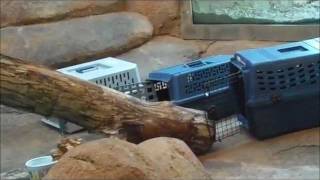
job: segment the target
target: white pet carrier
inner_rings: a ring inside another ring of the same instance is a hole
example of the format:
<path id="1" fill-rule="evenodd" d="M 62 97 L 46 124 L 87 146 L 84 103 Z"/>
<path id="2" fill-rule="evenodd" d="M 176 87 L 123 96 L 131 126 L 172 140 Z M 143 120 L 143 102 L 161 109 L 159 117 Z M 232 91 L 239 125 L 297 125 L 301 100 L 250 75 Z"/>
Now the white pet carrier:
<path id="1" fill-rule="evenodd" d="M 118 88 L 126 85 L 135 84 L 140 82 L 140 77 L 137 65 L 133 63 L 128 62 L 118 59 L 109 57 L 103 59 L 76 65 L 56 70 L 64 74 L 70 75 L 78 78 L 84 80 L 88 81 L 111 88 Z M 42 122 L 59 129 L 64 132 L 72 133 L 81 130 L 83 128 L 72 123 L 66 121 L 51 117 L 47 118 L 43 118 Z"/>
<path id="2" fill-rule="evenodd" d="M 133 63 L 128 62 L 118 59 L 109 57 L 109 58 L 102 59 L 86 63 L 81 64 L 60 69 L 58 71 L 81 79 L 93 82 L 97 84 L 106 86 L 111 88 L 115 88 L 117 87 L 140 82 L 140 78 L 137 65 Z"/>

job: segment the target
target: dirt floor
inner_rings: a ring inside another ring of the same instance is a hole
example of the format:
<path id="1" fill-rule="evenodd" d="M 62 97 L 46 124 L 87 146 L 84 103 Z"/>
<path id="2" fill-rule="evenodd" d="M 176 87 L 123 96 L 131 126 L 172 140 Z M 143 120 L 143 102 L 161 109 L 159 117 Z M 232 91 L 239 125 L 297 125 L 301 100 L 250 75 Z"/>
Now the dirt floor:
<path id="1" fill-rule="evenodd" d="M 229 138 L 224 141 L 213 146 L 212 152 L 200 157 L 205 167 L 214 179 L 296 179 L 320 179 L 319 163 L 320 159 L 319 153 L 320 149 L 320 128 L 314 128 L 293 133 L 262 141 L 259 141 L 251 137 L 244 131 L 237 135 Z"/>
<path id="2" fill-rule="evenodd" d="M 243 129 L 240 134 L 235 135 L 215 144 L 209 154 L 199 157 L 208 171 L 214 179 L 319 179 L 319 143 L 319 128 L 315 128 L 294 133 L 263 141 L 259 141 L 253 138 Z M 1 106 L 1 172 L 3 172 L 24 167 L 24 163 L 29 159 L 35 157 L 48 154 L 50 151 L 63 136 L 57 130 L 46 125 L 40 121 L 41 117 L 35 114 L 27 113 L 3 106 Z M 99 138 L 100 137 L 83 131 L 74 134 L 71 136 L 81 137 L 86 140 Z"/>
<path id="3" fill-rule="evenodd" d="M 68 136 L 75 137 L 80 137 L 85 141 L 99 138 L 101 136 L 94 134 L 89 134 L 85 131 L 81 131 L 73 134 L 62 134 L 56 129 L 46 124 L 41 121 L 42 116 L 35 114 L 25 112 L 21 111 L 1 105 L 1 112 L 0 116 L 1 120 L 1 172 L 11 171 L 10 170 L 23 168 L 26 161 L 32 158 L 44 155 L 48 155 L 52 149 L 56 147 L 57 143 L 64 137 Z"/>

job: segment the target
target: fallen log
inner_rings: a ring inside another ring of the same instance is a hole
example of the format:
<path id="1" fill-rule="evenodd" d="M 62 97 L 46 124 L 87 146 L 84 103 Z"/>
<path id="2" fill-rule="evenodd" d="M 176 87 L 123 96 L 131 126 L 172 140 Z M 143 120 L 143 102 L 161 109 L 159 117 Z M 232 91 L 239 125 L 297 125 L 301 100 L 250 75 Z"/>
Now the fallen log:
<path id="1" fill-rule="evenodd" d="M 1 56 L 0 61 L 1 69 L 0 73 L 1 81 L 1 103 L 13 107 L 25 110 L 45 116 L 50 116 L 60 118 L 77 124 L 91 130 L 95 130 L 111 134 L 121 135 L 126 137 L 128 141 L 138 143 L 151 138 L 164 136 L 178 138 L 186 142 L 194 152 L 198 154 L 206 152 L 211 146 L 214 140 L 214 126 L 209 123 L 204 112 L 176 106 L 168 102 L 158 102 L 154 103 L 142 101 L 138 99 L 105 87 L 98 86 L 92 83 L 68 76 L 41 66 L 29 64 L 19 60 L 10 58 L 5 56 Z"/>

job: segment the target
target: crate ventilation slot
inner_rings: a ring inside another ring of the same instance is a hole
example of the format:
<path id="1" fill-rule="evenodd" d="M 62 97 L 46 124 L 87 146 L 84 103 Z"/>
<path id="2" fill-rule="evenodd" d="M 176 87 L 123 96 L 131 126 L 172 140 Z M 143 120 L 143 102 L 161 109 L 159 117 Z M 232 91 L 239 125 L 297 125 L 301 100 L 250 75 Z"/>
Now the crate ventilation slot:
<path id="1" fill-rule="evenodd" d="M 290 89 L 300 86 L 305 85 L 311 85 L 316 83 L 319 79 L 320 65 L 318 60 L 317 65 L 316 63 L 304 64 L 297 64 L 297 65 L 279 69 L 275 70 L 256 70 L 258 90 L 259 89 L 261 91 L 265 91 L 269 90 L 270 91 Z"/>

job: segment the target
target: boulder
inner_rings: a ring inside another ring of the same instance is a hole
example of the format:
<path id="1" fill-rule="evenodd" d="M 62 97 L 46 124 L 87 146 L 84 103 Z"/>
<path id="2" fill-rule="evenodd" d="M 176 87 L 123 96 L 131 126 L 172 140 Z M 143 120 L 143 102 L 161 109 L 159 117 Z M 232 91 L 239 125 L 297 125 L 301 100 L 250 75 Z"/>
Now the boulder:
<path id="1" fill-rule="evenodd" d="M 202 56 L 205 57 L 213 55 L 228 54 L 233 54 L 237 51 L 242 50 L 249 49 L 253 48 L 266 47 L 283 43 L 284 42 L 265 41 L 255 41 L 241 40 L 238 40 L 234 41 L 216 41 L 216 42 L 211 44 L 207 50 Z"/>
<path id="2" fill-rule="evenodd" d="M 81 145 L 71 150 L 62 157 L 56 165 L 52 167 L 45 178 L 46 180 L 56 179 L 81 180 L 85 179 L 89 180 L 93 179 L 118 180 L 157 180 L 159 175 L 156 167 L 153 161 L 149 157 L 144 155 L 142 151 L 134 144 L 113 138 L 105 138 L 103 139 L 89 142 Z"/>
<path id="3" fill-rule="evenodd" d="M 137 13 L 120 12 L 118 13 L 112 13 L 104 15 L 99 15 L 72 19 L 65 21 L 43 24 L 32 25 L 16 27 L 8 27 L 0 29 L 1 35 L 1 53 L 14 58 L 23 59 L 35 63 L 53 67 L 60 67 L 104 57 L 116 55 L 127 51 L 142 44 L 152 37 L 153 27 L 147 18 Z"/>
<path id="4" fill-rule="evenodd" d="M 131 11 L 140 13 L 148 17 L 149 19 L 152 23 L 154 27 L 155 34 L 158 35 L 170 34 L 172 35 L 179 36 L 180 34 L 180 1 L 178 0 L 166 0 L 156 1 L 136 0 L 127 0 L 127 11 Z"/>
<path id="5" fill-rule="evenodd" d="M 124 2 L 121 0 L 110 0 L 106 1 L 96 0 L 92 0 L 88 1 L 84 0 L 44 0 L 46 1 L 38 0 L 29 0 L 25 1 L 13 0 L 1 0 L 1 10 L 0 14 L 1 20 L 1 27 L 12 25 L 16 25 L 31 24 L 42 22 L 54 21 L 76 17 L 101 14 L 124 10 L 125 6 Z"/>
<path id="6" fill-rule="evenodd" d="M 173 138 L 163 137 L 155 138 L 143 142 L 138 145 L 143 151 L 145 155 L 149 155 L 157 164 L 160 168 L 159 169 L 163 179 L 176 180 L 176 179 L 183 180 L 199 180 L 197 179 L 205 180 L 209 180 L 211 179 L 208 173 L 204 169 L 201 163 L 185 143 L 181 140 Z"/>
<path id="7" fill-rule="evenodd" d="M 175 37 L 167 36 L 157 36 L 150 41 L 143 45 L 137 48 L 118 56 L 118 58 L 135 63 L 137 63 L 139 68 L 142 79 L 145 79 L 148 75 L 149 72 L 156 70 L 160 68 L 166 67 L 188 62 L 199 58 L 203 52 L 205 52 L 211 41 L 191 40 L 183 40 Z"/>
<path id="8" fill-rule="evenodd" d="M 209 180 L 210 178 L 198 159 L 195 156 L 189 148 L 183 141 L 171 138 L 157 138 L 146 141 L 137 145 L 121 140 L 114 138 L 104 138 L 104 139 L 92 141 L 78 146 L 70 150 L 61 158 L 57 164 L 52 167 L 44 179 L 50 180 L 51 179 L 76 179 L 74 180 L 91 179 L 120 180 L 195 180 Z"/>

